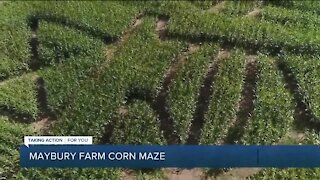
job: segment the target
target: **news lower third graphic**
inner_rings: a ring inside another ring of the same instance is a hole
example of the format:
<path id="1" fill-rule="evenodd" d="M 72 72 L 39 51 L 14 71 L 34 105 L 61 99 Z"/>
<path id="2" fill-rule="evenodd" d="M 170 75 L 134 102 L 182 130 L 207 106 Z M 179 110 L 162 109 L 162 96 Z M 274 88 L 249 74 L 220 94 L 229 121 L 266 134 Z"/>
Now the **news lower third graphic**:
<path id="1" fill-rule="evenodd" d="M 113 167 L 136 168 L 159 168 L 163 167 L 192 168 L 198 167 L 217 168 L 248 167 L 320 167 L 320 146 L 312 145 L 270 145 L 266 146 L 250 145 L 171 145 L 164 146 L 156 145 L 94 145 L 91 136 L 25 136 L 24 143 L 20 148 L 20 163 L 21 167 L 29 168 L 34 167 L 78 167 L 82 168 L 89 167 Z"/>
<path id="2" fill-rule="evenodd" d="M 24 142 L 25 146 L 29 147 L 29 145 L 81 145 L 92 144 L 92 136 L 25 136 L 24 138 Z"/>

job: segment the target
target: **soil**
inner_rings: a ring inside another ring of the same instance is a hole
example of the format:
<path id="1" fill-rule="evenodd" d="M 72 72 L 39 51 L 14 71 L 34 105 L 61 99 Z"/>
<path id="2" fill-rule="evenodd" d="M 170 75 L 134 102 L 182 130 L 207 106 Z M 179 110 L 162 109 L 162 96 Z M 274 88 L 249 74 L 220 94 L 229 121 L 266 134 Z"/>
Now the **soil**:
<path id="1" fill-rule="evenodd" d="M 221 1 L 223 2 L 220 2 L 211 8 L 207 10 L 208 12 L 217 14 L 223 9 L 225 5 L 225 1 Z"/>
<path id="2" fill-rule="evenodd" d="M 261 14 L 262 10 L 259 8 L 254 8 L 253 11 L 250 12 L 245 16 L 250 17 L 257 17 Z"/>
<path id="3" fill-rule="evenodd" d="M 120 179 L 123 180 L 136 180 L 137 179 L 133 171 L 131 170 L 125 169 L 121 171 L 121 175 Z"/>
<path id="4" fill-rule="evenodd" d="M 159 16 L 156 24 L 156 31 L 158 35 L 160 40 L 165 40 L 167 36 L 167 26 L 169 19 L 169 17 L 165 16 Z"/>
<path id="5" fill-rule="evenodd" d="M 119 112 L 117 112 L 121 115 L 125 115 L 128 114 L 128 107 L 126 106 L 122 106 L 119 108 Z"/>
<path id="6" fill-rule="evenodd" d="M 189 44 L 188 51 L 190 54 L 194 53 L 200 49 L 200 45 L 198 44 Z"/>
<path id="7" fill-rule="evenodd" d="M 303 143 L 306 137 L 305 138 L 305 133 L 297 131 L 292 129 L 293 130 L 289 130 L 286 135 L 282 138 L 281 139 L 278 144 L 288 144 L 288 140 L 289 142 L 290 143 Z"/>
<path id="8" fill-rule="evenodd" d="M 165 175 L 168 180 L 199 180 L 203 179 L 202 177 L 203 171 L 200 169 L 181 169 L 170 168 L 163 170 L 165 171 Z"/>
<path id="9" fill-rule="evenodd" d="M 38 132 L 50 130 L 49 129 L 54 125 L 54 121 L 50 120 L 51 119 L 47 117 L 45 118 L 44 118 L 35 122 L 31 123 L 31 127 L 36 131 Z"/>
<path id="10" fill-rule="evenodd" d="M 233 169 L 232 169 L 227 172 L 216 177 L 215 179 L 220 180 L 228 180 L 232 179 L 233 180 L 246 179 L 248 177 L 253 175 L 257 173 L 262 169 L 260 168 L 235 168 Z"/>

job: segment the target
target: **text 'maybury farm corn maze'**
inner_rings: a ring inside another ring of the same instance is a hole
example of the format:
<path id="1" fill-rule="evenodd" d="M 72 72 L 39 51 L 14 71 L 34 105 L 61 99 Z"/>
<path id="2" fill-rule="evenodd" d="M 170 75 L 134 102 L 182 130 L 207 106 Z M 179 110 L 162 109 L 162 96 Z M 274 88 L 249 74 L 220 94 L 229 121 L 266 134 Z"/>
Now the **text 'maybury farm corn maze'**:
<path id="1" fill-rule="evenodd" d="M 95 144 L 257 144 L 319 144 L 320 116 L 320 1 L 242 1 L 128 2 L 72 1 L 70 2 L 0 2 L 0 141 L 0 177 L 11 179 L 37 178 L 42 179 L 54 178 L 117 179 L 122 175 L 122 169 L 19 169 L 19 147 L 25 135 L 93 135 Z M 320 177 L 320 169 L 263 169 L 247 178 L 253 179 L 292 178 L 298 176 L 306 179 Z"/>

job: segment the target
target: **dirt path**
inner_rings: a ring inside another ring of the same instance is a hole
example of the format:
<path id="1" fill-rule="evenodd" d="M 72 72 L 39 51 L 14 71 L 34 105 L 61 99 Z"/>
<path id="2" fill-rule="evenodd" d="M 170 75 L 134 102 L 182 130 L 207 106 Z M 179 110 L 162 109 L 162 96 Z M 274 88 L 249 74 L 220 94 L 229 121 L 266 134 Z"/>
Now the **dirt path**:
<path id="1" fill-rule="evenodd" d="M 203 172 L 202 170 L 197 168 L 191 169 L 182 169 L 170 168 L 166 168 L 168 169 L 164 169 L 165 173 L 165 177 L 169 180 L 199 180 L 203 179 Z"/>
<path id="2" fill-rule="evenodd" d="M 225 5 L 225 1 L 221 1 L 223 2 L 220 2 L 214 6 L 208 9 L 207 12 L 212 13 L 218 14 L 224 7 Z"/>
<path id="3" fill-rule="evenodd" d="M 215 179 L 220 180 L 239 180 L 246 179 L 248 177 L 253 175 L 257 173 L 262 169 L 260 168 L 234 168 L 223 174 L 216 177 Z"/>
<path id="4" fill-rule="evenodd" d="M 235 180 L 244 179 L 257 173 L 262 169 L 260 168 L 235 168 L 228 171 L 217 176 L 208 176 L 205 174 L 205 170 L 197 168 L 191 169 L 177 169 L 171 168 L 173 169 L 164 169 L 165 173 L 165 177 L 169 180 L 220 180 L 228 180 L 233 179 Z"/>
<path id="5" fill-rule="evenodd" d="M 257 16 L 261 15 L 262 10 L 259 8 L 255 8 L 247 14 L 246 17 L 250 17 L 252 18 L 259 17 Z"/>
<path id="6" fill-rule="evenodd" d="M 56 121 L 54 121 L 48 117 L 46 117 L 40 120 L 37 120 L 37 121 L 30 124 L 30 125 L 32 128 L 33 129 L 38 132 L 45 132 L 52 128 L 54 126 L 54 122 Z"/>
<path id="7" fill-rule="evenodd" d="M 276 144 L 279 144 L 297 143 L 300 144 L 304 142 L 302 141 L 304 141 L 306 137 L 305 133 L 301 132 L 300 132 L 292 129 L 288 131 L 285 136 L 281 139 L 280 139 L 279 143 Z"/>
<path id="8" fill-rule="evenodd" d="M 130 27 L 125 31 L 121 37 L 115 44 L 109 45 L 107 46 L 106 53 L 108 61 L 106 62 L 108 62 L 113 58 L 116 51 L 120 51 L 121 47 L 125 44 L 132 33 L 143 23 L 143 19 L 144 15 L 141 14 L 134 18 L 133 22 L 132 22 Z M 102 68 L 104 65 L 103 63 Z"/>
<path id="9" fill-rule="evenodd" d="M 156 31 L 160 40 L 165 40 L 167 36 L 168 31 L 167 30 L 167 26 L 169 19 L 169 17 L 167 16 L 159 16 L 157 20 L 156 27 Z"/>
<path id="10" fill-rule="evenodd" d="M 188 135 L 187 142 L 187 144 L 197 144 L 199 143 L 201 131 L 204 123 L 204 116 L 208 109 L 210 100 L 210 96 L 212 95 L 214 87 L 212 85 L 215 77 L 218 71 L 219 64 L 230 56 L 230 52 L 226 50 L 220 50 L 217 55 L 214 59 L 212 63 L 210 64 L 204 80 L 203 83 L 200 88 L 199 95 L 197 100 L 196 109 L 194 115 Z"/>

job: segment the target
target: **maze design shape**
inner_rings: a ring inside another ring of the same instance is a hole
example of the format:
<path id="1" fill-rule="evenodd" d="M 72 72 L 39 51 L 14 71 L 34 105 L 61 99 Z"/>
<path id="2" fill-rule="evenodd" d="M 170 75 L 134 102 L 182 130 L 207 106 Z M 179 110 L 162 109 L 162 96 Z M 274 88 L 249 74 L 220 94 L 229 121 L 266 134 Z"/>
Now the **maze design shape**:
<path id="1" fill-rule="evenodd" d="M 145 90 L 146 94 L 142 94 L 139 92 L 131 92 L 124 97 L 127 102 L 126 107 L 136 99 L 146 101 L 157 115 L 160 123 L 160 131 L 162 131 L 168 144 L 180 144 L 181 140 L 174 128 L 173 122 L 167 102 L 168 93 L 170 86 L 174 80 L 178 69 L 184 64 L 176 59 L 169 68 L 162 81 L 161 87 L 155 98 L 152 97 L 150 90 Z M 32 63 L 30 66 L 34 73 L 42 67 L 38 62 L 38 47 L 39 43 L 37 39 L 37 31 L 39 27 L 39 21 L 46 21 L 58 24 L 87 33 L 94 38 L 107 44 L 116 44 L 121 38 L 111 36 L 107 32 L 97 31 L 87 27 L 71 20 L 67 20 L 67 17 L 53 16 L 47 16 L 43 13 L 30 17 L 30 27 L 32 36 L 30 40 L 30 44 L 32 57 Z M 187 144 L 199 144 L 200 135 L 205 121 L 204 116 L 208 109 L 210 98 L 212 92 L 214 77 L 219 67 L 218 64 L 213 63 L 209 67 L 207 73 L 202 82 L 197 99 L 197 103 L 193 121 L 188 133 Z M 278 68 L 283 74 L 286 83 L 290 92 L 294 98 L 296 105 L 296 111 L 299 111 L 297 119 L 297 123 L 304 128 L 311 129 L 320 130 L 320 123 L 316 122 L 311 119 L 318 119 L 313 114 L 308 106 L 308 102 L 304 100 L 303 94 L 298 88 L 298 82 L 286 63 L 279 63 Z M 238 111 L 235 126 L 244 126 L 254 109 L 255 91 L 258 72 L 256 61 L 246 64 L 246 73 Z M 230 49 L 236 45 L 220 37 L 205 37 L 193 38 L 183 35 L 168 33 L 165 27 L 169 20 L 169 16 L 165 16 L 161 14 L 155 14 L 146 13 L 136 19 L 136 21 L 148 16 L 158 15 L 158 21 L 164 25 L 157 31 L 160 41 L 164 41 L 171 39 L 182 41 L 190 44 L 208 41 L 215 43 L 218 41 L 222 41 L 221 45 L 226 49 Z M 47 99 L 45 89 L 45 83 L 41 77 L 36 79 L 38 86 L 38 102 L 41 110 L 41 114 L 47 114 L 44 116 L 54 116 L 54 114 L 48 110 Z M 233 143 L 243 135 L 242 128 L 231 129 L 224 143 Z M 12 118 L 19 116 L 15 119 L 30 119 L 27 114 L 18 114 L 10 108 L 3 110 L 2 114 L 6 115 Z M 113 126 L 111 122 L 105 129 L 108 130 L 102 139 L 101 143 L 110 143 L 110 137 L 112 133 Z M 281 48 L 269 47 L 270 54 L 280 54 Z M 246 49 L 250 54 L 254 54 L 257 49 L 248 48 L 247 46 L 239 47 Z M 17 114 L 11 116 L 10 114 Z"/>

